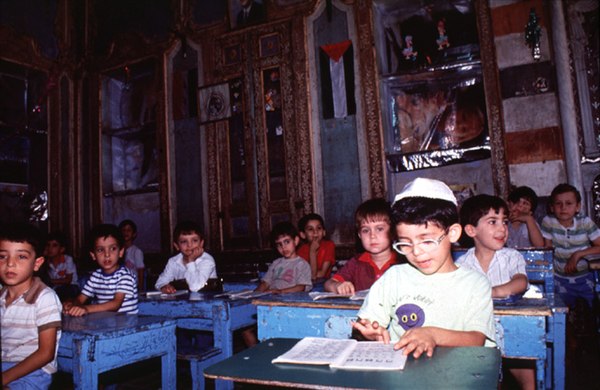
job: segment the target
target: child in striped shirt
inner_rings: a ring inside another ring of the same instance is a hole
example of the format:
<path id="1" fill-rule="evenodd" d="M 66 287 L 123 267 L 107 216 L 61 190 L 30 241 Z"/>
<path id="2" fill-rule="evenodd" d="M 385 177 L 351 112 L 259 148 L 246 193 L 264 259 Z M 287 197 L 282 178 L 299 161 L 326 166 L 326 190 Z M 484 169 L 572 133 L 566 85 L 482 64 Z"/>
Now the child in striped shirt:
<path id="1" fill-rule="evenodd" d="M 593 276 L 589 271 L 585 262 L 581 260 L 588 255 L 600 253 L 600 229 L 589 217 L 579 214 L 581 207 L 581 196 L 578 190 L 570 184 L 563 183 L 556 186 L 551 193 L 550 200 L 550 208 L 552 213 L 543 218 L 541 229 L 546 246 L 554 247 L 554 259 L 555 289 L 565 304 L 572 308 L 578 298 L 583 298 L 591 309 L 594 294 L 593 289 L 594 283 Z"/>
<path id="2" fill-rule="evenodd" d="M 63 313 L 74 316 L 80 316 L 90 313 L 105 311 L 113 311 L 123 313 L 137 313 L 137 284 L 134 275 L 123 265 L 119 265 L 119 260 L 123 255 L 124 251 L 123 240 L 121 233 L 117 226 L 109 224 L 101 224 L 94 228 L 91 235 L 92 243 L 91 257 L 98 263 L 99 268 L 93 272 L 80 293 L 74 302 L 65 302 L 63 306 Z M 87 300 L 91 298 L 95 299 L 95 303 L 86 305 Z"/>

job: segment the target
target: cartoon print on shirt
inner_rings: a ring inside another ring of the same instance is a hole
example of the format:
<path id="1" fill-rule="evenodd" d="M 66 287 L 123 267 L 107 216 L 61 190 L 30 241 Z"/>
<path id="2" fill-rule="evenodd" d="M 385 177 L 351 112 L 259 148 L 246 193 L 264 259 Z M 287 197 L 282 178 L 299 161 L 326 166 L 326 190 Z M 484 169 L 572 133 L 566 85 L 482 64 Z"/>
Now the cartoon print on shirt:
<path id="1" fill-rule="evenodd" d="M 424 324 L 425 320 L 425 314 L 423 310 L 420 306 L 413 304 L 405 304 L 398 307 L 396 314 L 398 318 L 398 323 L 404 330 L 408 330 L 416 327 L 420 327 Z"/>

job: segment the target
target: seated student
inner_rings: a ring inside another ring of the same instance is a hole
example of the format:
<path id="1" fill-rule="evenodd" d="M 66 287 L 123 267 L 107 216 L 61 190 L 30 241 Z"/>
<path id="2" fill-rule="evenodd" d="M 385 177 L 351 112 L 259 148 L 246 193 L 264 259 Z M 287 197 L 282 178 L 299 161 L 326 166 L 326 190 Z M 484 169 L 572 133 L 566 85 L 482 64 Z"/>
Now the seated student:
<path id="1" fill-rule="evenodd" d="M 550 208 L 552 214 L 543 218 L 541 229 L 547 247 L 554 247 L 554 259 L 555 289 L 565 304 L 574 309 L 576 299 L 583 298 L 591 309 L 594 296 L 594 284 L 593 275 L 589 271 L 586 264 L 579 261 L 587 255 L 600 253 L 600 229 L 589 217 L 579 214 L 581 207 L 581 196 L 578 190 L 570 184 L 563 183 L 558 185 L 551 191 Z"/>
<path id="2" fill-rule="evenodd" d="M 297 229 L 289 222 L 282 222 L 275 225 L 271 231 L 270 238 L 273 245 L 281 256 L 272 262 L 258 287 L 254 290 L 260 292 L 267 291 L 275 294 L 308 291 L 312 288 L 311 271 L 309 263 L 297 255 L 296 248 L 300 240 Z M 247 347 L 255 345 L 258 342 L 255 329 L 256 325 L 242 331 L 242 336 Z"/>
<path id="3" fill-rule="evenodd" d="M 486 277 L 480 273 L 455 265 L 451 253 L 451 246 L 459 239 L 462 229 L 458 222 L 457 201 L 449 187 L 441 181 L 431 179 L 417 178 L 405 186 L 395 199 L 391 215 L 398 239 L 393 245 L 394 249 L 407 257 L 409 263 L 392 267 L 373 284 L 358 314 L 359 319 L 351 325 L 367 339 L 394 343 L 394 349 L 404 348 L 404 354 L 417 358 L 424 354 L 431 358 L 436 346 L 494 346 L 494 325 L 491 287 Z"/>
<path id="4" fill-rule="evenodd" d="M 296 229 L 290 222 L 282 222 L 275 225 L 272 230 L 270 235 L 271 241 L 281 256 L 272 262 L 256 291 L 268 291 L 274 293 L 286 293 L 308 291 L 312 288 L 311 272 L 310 267 L 306 261 L 297 255 L 296 248 L 299 242 L 299 237 Z"/>
<path id="5" fill-rule="evenodd" d="M 323 219 L 319 214 L 311 213 L 304 216 L 299 220 L 298 227 L 300 237 L 305 241 L 298 249 L 298 255 L 310 263 L 311 271 L 312 281 L 330 277 L 331 268 L 335 262 L 335 245 L 331 240 L 325 239 L 326 233 Z"/>
<path id="6" fill-rule="evenodd" d="M 62 301 L 74 298 L 79 294 L 79 289 L 77 273 L 77 269 L 72 257 L 66 254 L 66 236 L 60 232 L 52 232 L 47 236 L 44 254 L 47 265 L 47 271 L 51 284 L 61 300 Z"/>
<path id="7" fill-rule="evenodd" d="M 63 306 L 63 313 L 73 316 L 82 316 L 90 313 L 106 311 L 111 311 L 125 313 L 137 313 L 138 307 L 137 285 L 134 277 L 129 270 L 119 263 L 124 251 L 123 244 L 123 239 L 117 226 L 110 224 L 101 224 L 94 227 L 91 232 L 91 247 L 90 256 L 100 267 L 92 273 L 86 282 L 81 292 L 74 302 L 65 302 Z M 86 305 L 88 299 L 94 299 L 95 303 Z"/>
<path id="8" fill-rule="evenodd" d="M 1 352 L 2 359 L 1 366 L 2 389 L 48 389 L 52 381 L 52 374 L 57 371 L 56 353 L 61 335 L 61 303 L 55 292 L 41 282 L 39 278 L 33 276 L 33 272 L 38 269 L 44 261 L 42 254 L 43 242 L 39 230 L 31 225 L 10 224 L 0 231 L 0 279 L 3 286 L 0 292 Z"/>
<path id="9" fill-rule="evenodd" d="M 457 260 L 456 264 L 461 267 L 474 270 L 486 275 L 492 286 L 492 297 L 501 298 L 524 293 L 528 286 L 525 258 L 516 249 L 504 247 L 508 234 L 508 206 L 500 197 L 483 194 L 468 198 L 463 204 L 460 211 L 460 219 L 464 232 L 474 240 L 475 246 Z M 505 361 L 503 366 L 508 368 L 522 389 L 535 389 L 535 372 L 534 368 L 518 367 L 526 366 L 527 362 L 521 362 L 511 359 Z"/>
<path id="10" fill-rule="evenodd" d="M 144 259 L 144 255 L 141 249 L 136 246 L 133 242 L 137 236 L 137 225 L 131 219 L 127 219 L 120 222 L 118 226 L 123 236 L 125 252 L 124 253 L 124 261 L 125 265 L 137 279 L 138 292 L 144 289 L 144 272 L 145 268 Z"/>
<path id="11" fill-rule="evenodd" d="M 204 251 L 204 239 L 199 226 L 195 222 L 189 221 L 182 221 L 176 225 L 173 235 L 173 246 L 179 253 L 169 259 L 163 271 L 158 278 L 154 287 L 164 293 L 171 294 L 177 291 L 177 285 L 181 280 L 185 280 L 185 284 L 191 292 L 196 292 L 203 288 L 209 279 L 217 277 L 215 261 L 211 255 Z"/>
<path id="12" fill-rule="evenodd" d="M 512 190 L 507 199 L 509 218 L 507 247 L 514 248 L 544 247 L 544 240 L 540 228 L 534 216 L 538 200 L 536 193 L 529 187 L 523 185 Z"/>
<path id="13" fill-rule="evenodd" d="M 342 268 L 325 283 L 324 290 L 344 294 L 353 294 L 357 291 L 369 289 L 374 282 L 393 265 L 397 264 L 397 255 L 391 250 L 392 235 L 390 219 L 390 206 L 386 200 L 379 198 L 374 198 L 361 203 L 355 212 L 355 224 L 358 236 L 365 251 L 349 260 Z"/>

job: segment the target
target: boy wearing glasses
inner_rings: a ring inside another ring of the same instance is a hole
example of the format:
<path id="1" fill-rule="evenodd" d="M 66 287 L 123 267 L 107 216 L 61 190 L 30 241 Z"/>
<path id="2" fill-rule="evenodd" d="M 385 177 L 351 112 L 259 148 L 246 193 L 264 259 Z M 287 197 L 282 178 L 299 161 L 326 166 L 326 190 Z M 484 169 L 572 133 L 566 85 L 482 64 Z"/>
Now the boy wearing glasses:
<path id="1" fill-rule="evenodd" d="M 412 354 L 416 359 L 423 354 L 431 357 L 436 346 L 494 346 L 494 333 L 493 310 L 490 284 L 483 274 L 455 266 L 451 253 L 451 247 L 460 237 L 462 229 L 458 222 L 457 201 L 449 187 L 441 181 L 430 179 L 418 178 L 406 185 L 396 197 L 392 209 L 392 219 L 397 235 L 393 248 L 400 253 L 405 255 L 409 263 L 392 267 L 373 285 L 358 314 L 359 319 L 352 326 L 368 339 L 395 343 L 394 349 L 404 348 L 404 355 Z"/>
<path id="2" fill-rule="evenodd" d="M 326 291 L 351 295 L 358 291 L 369 289 L 373 283 L 383 275 L 389 268 L 397 263 L 397 257 L 391 248 L 392 235 L 389 204 L 385 199 L 375 198 L 363 202 L 357 209 L 355 213 L 355 223 L 359 238 L 365 251 L 349 260 L 335 275 L 325 282 L 324 287 Z"/>
<path id="3" fill-rule="evenodd" d="M 91 313 L 105 311 L 110 311 L 133 314 L 138 312 L 137 303 L 137 285 L 134 275 L 123 265 L 119 265 L 119 259 L 123 256 L 124 248 L 124 242 L 120 230 L 116 225 L 108 224 L 100 224 L 93 228 L 91 234 L 92 247 L 90 253 L 91 258 L 98 263 L 99 268 L 93 272 L 80 293 L 74 302 L 64 302 L 63 307 L 63 313 L 73 316 L 81 316 Z M 96 303 L 85 305 L 89 298 L 94 298 Z"/>

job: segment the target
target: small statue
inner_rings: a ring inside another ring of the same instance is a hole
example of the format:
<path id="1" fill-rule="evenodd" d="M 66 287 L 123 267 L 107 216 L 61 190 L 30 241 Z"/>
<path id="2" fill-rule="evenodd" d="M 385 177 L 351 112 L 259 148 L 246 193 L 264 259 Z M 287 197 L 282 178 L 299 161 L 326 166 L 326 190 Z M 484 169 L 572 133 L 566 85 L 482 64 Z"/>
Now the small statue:
<path id="1" fill-rule="evenodd" d="M 443 18 L 439 20 L 438 19 L 437 25 L 438 37 L 436 40 L 437 46 L 438 44 L 438 50 L 442 50 L 449 47 L 450 46 L 447 34 L 446 35 L 445 21 Z"/>
<path id="2" fill-rule="evenodd" d="M 417 51 L 413 51 L 413 39 L 412 35 L 409 35 L 405 36 L 405 47 L 402 51 L 403 56 L 407 60 L 416 61 L 418 53 Z"/>

